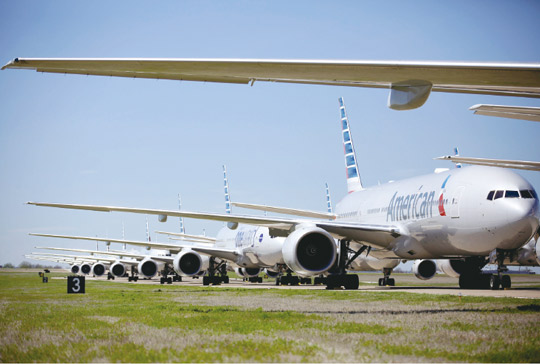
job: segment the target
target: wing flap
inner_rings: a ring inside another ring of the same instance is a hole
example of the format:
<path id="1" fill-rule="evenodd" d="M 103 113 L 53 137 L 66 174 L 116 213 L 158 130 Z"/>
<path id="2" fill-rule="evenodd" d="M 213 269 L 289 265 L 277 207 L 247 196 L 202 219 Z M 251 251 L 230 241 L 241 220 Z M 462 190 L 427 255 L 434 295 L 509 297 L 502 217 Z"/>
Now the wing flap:
<path id="1" fill-rule="evenodd" d="M 325 213 L 317 212 L 306 210 L 278 207 L 262 205 L 255 204 L 241 203 L 232 202 L 232 205 L 242 208 L 257 210 L 272 212 L 291 215 L 306 217 L 325 219 L 335 219 L 337 215 L 330 213 Z"/>

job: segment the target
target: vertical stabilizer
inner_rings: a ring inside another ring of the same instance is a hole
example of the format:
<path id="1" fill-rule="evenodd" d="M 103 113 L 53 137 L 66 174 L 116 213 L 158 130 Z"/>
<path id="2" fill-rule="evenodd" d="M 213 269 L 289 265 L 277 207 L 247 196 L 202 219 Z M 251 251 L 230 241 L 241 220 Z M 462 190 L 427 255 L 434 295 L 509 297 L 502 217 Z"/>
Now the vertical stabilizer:
<path id="1" fill-rule="evenodd" d="M 231 214 L 231 208 L 230 197 L 228 181 L 227 174 L 226 166 L 224 165 L 223 164 L 224 183 L 225 203 L 226 212 L 227 214 Z"/>
<path id="2" fill-rule="evenodd" d="M 333 213 L 331 198 L 329 188 L 328 183 L 325 184 L 326 188 L 326 194 L 327 212 L 329 213 Z"/>
<path id="3" fill-rule="evenodd" d="M 148 242 L 152 241 L 151 240 L 149 231 L 149 227 L 148 218 L 146 218 L 146 237 Z"/>
<path id="4" fill-rule="evenodd" d="M 340 110 L 340 114 L 342 126 L 342 135 L 344 148 L 347 182 L 348 192 L 351 193 L 357 191 L 363 190 L 363 188 L 358 170 L 354 145 L 352 138 L 349 121 L 347 116 L 343 99 L 344 98 L 339 97 Z"/>
<path id="5" fill-rule="evenodd" d="M 183 234 L 185 233 L 184 224 L 184 218 L 182 217 L 179 218 L 180 229 L 180 233 Z M 180 211 L 182 206 L 181 203 L 181 199 L 180 194 L 178 194 L 178 199 L 179 209 Z"/>
<path id="6" fill-rule="evenodd" d="M 454 150 L 454 154 L 457 158 L 459 155 L 459 151 L 458 147 L 455 147 Z M 460 163 L 456 163 L 455 166 L 455 168 L 461 168 L 462 166 L 462 164 Z"/>

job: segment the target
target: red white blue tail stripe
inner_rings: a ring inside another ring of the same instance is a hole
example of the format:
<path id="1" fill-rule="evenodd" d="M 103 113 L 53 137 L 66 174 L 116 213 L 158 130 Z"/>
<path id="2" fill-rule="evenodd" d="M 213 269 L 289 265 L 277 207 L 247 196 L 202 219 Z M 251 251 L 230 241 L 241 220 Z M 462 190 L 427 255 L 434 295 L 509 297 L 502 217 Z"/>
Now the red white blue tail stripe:
<path id="1" fill-rule="evenodd" d="M 351 193 L 357 191 L 363 190 L 363 188 L 359 174 L 356 159 L 355 150 L 350 129 L 350 127 L 344 104 L 343 98 L 340 97 L 339 99 L 342 128 L 342 134 L 344 149 L 348 192 Z"/>

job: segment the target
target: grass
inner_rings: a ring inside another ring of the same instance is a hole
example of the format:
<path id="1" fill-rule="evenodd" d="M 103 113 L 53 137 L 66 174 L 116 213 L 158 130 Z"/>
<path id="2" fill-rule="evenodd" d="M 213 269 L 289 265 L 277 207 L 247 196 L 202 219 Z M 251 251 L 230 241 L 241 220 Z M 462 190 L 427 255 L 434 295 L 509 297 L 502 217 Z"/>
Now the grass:
<path id="1" fill-rule="evenodd" d="M 379 361 L 407 362 L 414 361 L 503 362 L 540 362 L 540 300 L 418 294 L 403 292 L 331 291 L 321 290 L 281 290 L 149 285 L 87 280 L 85 295 L 67 295 L 65 279 L 50 279 L 48 284 L 41 283 L 37 273 L 0 273 L 0 362 L 7 362 L 236 362 L 346 362 Z"/>

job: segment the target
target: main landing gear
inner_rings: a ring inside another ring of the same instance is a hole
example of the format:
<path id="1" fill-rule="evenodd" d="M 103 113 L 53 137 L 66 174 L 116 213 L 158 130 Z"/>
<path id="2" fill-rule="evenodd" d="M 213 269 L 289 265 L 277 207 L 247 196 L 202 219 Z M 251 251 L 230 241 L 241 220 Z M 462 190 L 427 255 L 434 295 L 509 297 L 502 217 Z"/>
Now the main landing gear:
<path id="1" fill-rule="evenodd" d="M 229 283 L 229 278 L 227 274 L 226 267 L 226 261 L 217 261 L 214 257 L 210 257 L 209 264 L 208 275 L 203 276 L 203 286 L 207 286 L 211 284 L 214 285 L 219 285 L 222 283 Z"/>
<path id="2" fill-rule="evenodd" d="M 465 259 L 465 270 L 460 274 L 459 281 L 460 288 L 465 289 L 491 289 L 493 290 L 506 289 L 511 287 L 511 276 L 502 274 L 509 269 L 503 264 L 505 259 L 511 252 L 500 250 L 498 250 L 491 255 L 491 261 L 495 260 L 498 266 L 496 274 L 490 274 L 482 273 L 481 269 L 490 261 L 482 257 L 473 257 Z"/>
<path id="3" fill-rule="evenodd" d="M 138 276 L 135 275 L 135 266 L 131 266 L 131 275 L 128 276 L 128 282 L 134 281 L 135 282 L 139 281 L 138 280 Z"/>
<path id="4" fill-rule="evenodd" d="M 181 282 L 181 277 L 176 275 L 170 268 L 168 264 L 165 264 L 163 269 L 161 273 L 160 282 L 160 284 L 166 284 L 164 283 L 171 284 L 172 284 L 172 282 L 177 280 L 179 277 Z M 170 273 L 174 274 L 173 277 L 168 277 L 169 274 L 172 274 Z"/>
<path id="5" fill-rule="evenodd" d="M 359 285 L 359 279 L 357 274 L 346 274 L 346 270 L 350 267 L 351 263 L 363 252 L 369 247 L 363 245 L 357 252 L 350 248 L 350 242 L 347 240 L 340 240 L 339 242 L 340 246 L 338 259 L 335 266 L 330 271 L 331 274 L 326 278 L 326 283 L 327 289 L 333 289 L 342 287 L 346 289 L 358 289 Z M 349 258 L 349 254 L 353 255 Z"/>

